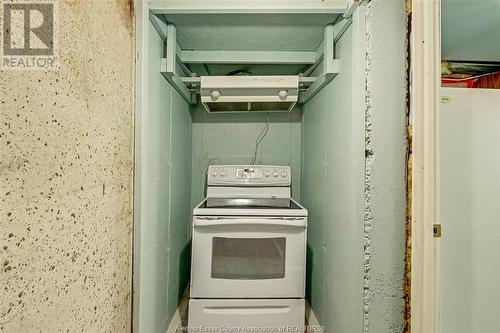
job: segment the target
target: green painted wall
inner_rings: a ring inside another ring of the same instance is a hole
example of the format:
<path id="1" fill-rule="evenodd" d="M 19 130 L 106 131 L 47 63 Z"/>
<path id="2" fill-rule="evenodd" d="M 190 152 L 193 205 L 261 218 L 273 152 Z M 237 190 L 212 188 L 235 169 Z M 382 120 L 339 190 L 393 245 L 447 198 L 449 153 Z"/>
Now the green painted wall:
<path id="1" fill-rule="evenodd" d="M 269 130 L 259 149 L 257 164 L 279 164 L 292 166 L 293 194 L 309 211 L 307 296 L 315 313 L 328 332 L 397 332 L 402 325 L 401 299 L 404 232 L 404 159 L 404 104 L 404 65 L 404 48 L 394 47 L 404 40 L 405 15 L 391 23 L 404 28 L 387 35 L 385 20 L 391 15 L 367 14 L 363 11 L 336 45 L 336 58 L 341 59 L 341 73 L 311 101 L 289 113 L 275 113 L 209 114 L 199 105 L 190 108 L 159 74 L 159 63 L 163 53 L 163 44 L 153 27 L 148 27 L 151 38 L 149 49 L 148 109 L 135 129 L 142 131 L 142 164 L 136 165 L 136 173 L 143 177 L 138 197 L 140 201 L 140 228 L 133 233 L 140 238 L 140 285 L 140 327 L 140 332 L 162 332 L 166 329 L 189 276 L 189 245 L 192 208 L 204 198 L 206 171 L 208 164 L 249 164 L 252 157 L 257 137 L 264 127 L 269 115 Z M 374 0 L 370 5 L 401 6 L 404 15 L 404 4 Z M 389 85 L 383 80 L 391 73 L 391 90 L 377 91 Z M 365 50 L 364 44 L 374 44 Z M 370 29 L 365 32 L 364 22 Z"/>
<path id="2" fill-rule="evenodd" d="M 247 113 L 219 114 L 207 113 L 202 105 L 192 109 L 193 124 L 192 125 L 192 206 L 196 205 L 204 198 L 205 184 L 205 175 L 208 164 L 245 164 L 249 164 L 254 153 L 256 139 L 266 123 L 267 115 L 269 115 L 269 129 L 267 134 L 260 144 L 256 164 L 290 165 L 292 170 L 292 185 L 293 195 L 296 199 L 300 200 L 301 172 L 301 109 L 298 105 L 291 113 Z"/>
<path id="3" fill-rule="evenodd" d="M 154 28 L 149 24 L 148 102 L 146 111 L 142 116 L 140 127 L 142 141 L 136 149 L 141 149 L 142 157 L 140 165 L 136 170 L 136 177 L 140 177 L 140 208 L 140 231 L 140 249 L 135 253 L 140 255 L 135 265 L 139 265 L 139 274 L 134 277 L 140 279 L 139 304 L 139 332 L 144 333 L 165 332 L 188 281 L 190 226 L 191 215 L 190 198 L 191 166 L 191 118 L 189 106 L 169 84 L 160 73 L 160 60 L 163 56 L 164 50 L 163 42 Z"/>
<path id="4" fill-rule="evenodd" d="M 354 13 L 352 25 L 336 45 L 336 57 L 341 60 L 340 74 L 304 107 L 303 126 L 302 202 L 309 212 L 307 295 L 320 322 L 327 327 L 327 332 L 343 333 L 360 332 L 403 332 L 403 290 L 406 208 L 405 198 L 406 150 L 406 16 L 404 2 L 373 0 L 365 7 L 361 7 Z"/>
<path id="5" fill-rule="evenodd" d="M 342 59 L 341 72 L 333 81 L 304 106 L 303 125 L 302 203 L 309 211 L 307 289 L 307 296 L 319 321 L 326 326 L 328 332 L 349 333 L 363 331 L 363 210 L 363 201 L 364 141 L 357 137 L 359 132 L 364 133 L 364 118 L 353 115 L 353 72 L 353 31 L 352 25 L 336 45 L 336 57 Z M 360 173 L 359 164 L 363 167 Z"/>

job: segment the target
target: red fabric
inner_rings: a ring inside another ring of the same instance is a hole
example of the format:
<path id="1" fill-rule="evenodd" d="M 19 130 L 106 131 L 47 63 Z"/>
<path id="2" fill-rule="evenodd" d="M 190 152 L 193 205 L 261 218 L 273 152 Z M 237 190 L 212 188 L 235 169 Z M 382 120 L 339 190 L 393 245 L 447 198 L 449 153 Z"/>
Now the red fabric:
<path id="1" fill-rule="evenodd" d="M 496 89 L 500 89 L 500 72 L 496 72 L 489 75 L 483 76 L 478 78 L 476 82 L 474 84 L 474 88 L 481 88 Z"/>
<path id="2" fill-rule="evenodd" d="M 477 78 L 468 78 L 464 79 L 442 79 L 442 85 L 444 86 L 453 87 L 457 87 L 472 88 Z"/>
<path id="3" fill-rule="evenodd" d="M 477 88 L 496 89 L 500 89 L 500 72 L 496 72 L 494 73 L 488 74 L 477 77 L 465 78 L 442 78 L 442 86 L 449 87 Z"/>

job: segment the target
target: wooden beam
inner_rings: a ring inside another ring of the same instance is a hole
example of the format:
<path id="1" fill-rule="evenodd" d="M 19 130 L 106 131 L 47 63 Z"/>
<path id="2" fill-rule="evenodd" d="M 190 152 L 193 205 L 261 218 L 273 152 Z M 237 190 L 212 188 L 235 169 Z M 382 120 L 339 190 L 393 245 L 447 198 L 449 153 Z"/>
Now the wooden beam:
<path id="1" fill-rule="evenodd" d="M 152 0 L 150 6 L 151 11 L 155 14 L 344 14 L 347 10 L 346 0 L 313 1 L 295 0 L 212 0 L 208 1 L 190 0 L 171 0 L 167 1 L 161 0 Z"/>
<path id="2" fill-rule="evenodd" d="M 333 24 L 333 46 L 327 45 L 325 47 L 325 41 L 328 41 L 328 45 L 331 43 L 331 29 L 328 25 L 325 29 L 324 35 L 324 39 L 318 47 L 315 53 L 316 55 L 316 59 L 315 63 L 308 68 L 304 73 L 304 76 L 308 76 L 312 74 L 321 63 L 323 62 L 325 50 L 328 48 L 330 50 L 335 48 L 335 45 L 352 23 L 352 18 L 344 18 Z M 333 57 L 335 56 L 333 50 Z"/>
<path id="3" fill-rule="evenodd" d="M 281 51 L 182 51 L 180 59 L 181 63 L 194 63 L 217 64 L 313 64 L 316 60 L 316 52 L 303 52 Z"/>
<path id="4" fill-rule="evenodd" d="M 305 103 L 309 101 L 313 97 L 332 80 L 340 73 L 340 60 L 334 59 L 332 67 L 332 72 L 323 74 L 323 75 L 315 79 L 314 81 L 305 92 L 300 95 L 300 103 Z"/>
<path id="5" fill-rule="evenodd" d="M 167 43 L 167 24 L 159 17 L 149 12 L 149 19 L 151 23 L 165 44 Z"/>
<path id="6" fill-rule="evenodd" d="M 324 30 L 323 51 L 323 74 L 326 75 L 334 72 L 334 58 L 335 38 L 334 31 L 335 33 L 334 25 L 327 25 Z"/>
<path id="7" fill-rule="evenodd" d="M 167 36 L 166 59 L 166 67 L 165 72 L 169 73 L 176 74 L 176 66 L 177 52 L 176 29 L 173 24 L 167 24 Z"/>
<path id="8" fill-rule="evenodd" d="M 168 71 L 168 58 L 162 58 L 160 64 L 160 71 L 167 81 L 171 84 L 173 88 L 177 90 L 179 93 L 188 103 L 193 104 L 194 100 L 191 93 L 183 81 L 178 75 L 171 71 Z"/>
<path id="9" fill-rule="evenodd" d="M 352 23 L 352 18 L 350 17 L 348 18 L 343 18 L 339 21 L 334 24 L 334 42 L 336 43 L 340 39 L 350 26 Z"/>

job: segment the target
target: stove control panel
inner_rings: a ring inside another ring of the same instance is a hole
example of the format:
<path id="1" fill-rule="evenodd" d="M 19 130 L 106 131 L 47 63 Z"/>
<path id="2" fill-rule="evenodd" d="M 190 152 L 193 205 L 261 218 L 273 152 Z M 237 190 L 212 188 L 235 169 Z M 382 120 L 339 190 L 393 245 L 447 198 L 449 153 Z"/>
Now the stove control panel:
<path id="1" fill-rule="evenodd" d="M 231 186 L 290 186 L 291 181 L 290 166 L 285 166 L 251 165 L 252 166 L 236 165 L 211 165 L 208 170 L 208 185 Z"/>
<path id="2" fill-rule="evenodd" d="M 259 168 L 238 168 L 240 169 L 236 169 L 236 178 L 239 179 L 255 179 L 262 178 L 263 172 L 263 170 Z"/>

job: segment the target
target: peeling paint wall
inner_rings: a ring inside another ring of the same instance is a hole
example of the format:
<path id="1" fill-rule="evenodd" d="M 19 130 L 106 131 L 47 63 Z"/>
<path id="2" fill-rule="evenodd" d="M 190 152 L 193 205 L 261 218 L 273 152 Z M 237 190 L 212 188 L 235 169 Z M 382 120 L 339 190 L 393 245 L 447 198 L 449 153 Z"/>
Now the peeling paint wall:
<path id="1" fill-rule="evenodd" d="M 406 92 L 407 87 L 406 72 L 406 9 L 404 1 L 374 0 L 367 5 L 366 14 L 367 44 L 366 119 L 365 221 L 365 277 L 364 290 L 365 332 L 403 332 L 404 294 L 403 290 L 404 280 L 406 201 Z"/>
<path id="2" fill-rule="evenodd" d="M 59 45 L 60 69 L 55 71 L 0 71 L 0 332 L 105 332 L 129 332 L 131 323 L 131 254 L 132 132 L 133 34 L 130 1 L 68 1 L 59 1 Z"/>

